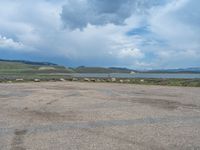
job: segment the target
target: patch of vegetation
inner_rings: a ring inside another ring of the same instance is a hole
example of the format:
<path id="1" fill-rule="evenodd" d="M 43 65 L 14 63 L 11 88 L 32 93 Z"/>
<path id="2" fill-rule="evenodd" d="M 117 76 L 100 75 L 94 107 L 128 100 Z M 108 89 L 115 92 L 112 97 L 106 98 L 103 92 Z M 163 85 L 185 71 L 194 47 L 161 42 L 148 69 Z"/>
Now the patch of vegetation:
<path id="1" fill-rule="evenodd" d="M 200 79 L 131 79 L 130 83 L 135 84 L 153 85 L 173 86 L 177 86 L 192 87 L 200 87 Z"/>

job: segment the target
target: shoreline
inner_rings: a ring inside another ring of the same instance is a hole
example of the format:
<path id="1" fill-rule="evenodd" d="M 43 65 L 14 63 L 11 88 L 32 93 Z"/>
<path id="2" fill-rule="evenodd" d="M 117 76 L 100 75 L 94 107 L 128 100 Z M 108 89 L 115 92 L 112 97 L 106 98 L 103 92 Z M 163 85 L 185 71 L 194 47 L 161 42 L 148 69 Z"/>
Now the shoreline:
<path id="1" fill-rule="evenodd" d="M 17 77 L 0 79 L 0 83 L 17 83 L 36 82 L 78 82 L 97 83 L 110 83 L 129 84 L 146 85 L 150 85 L 169 86 L 188 87 L 200 87 L 200 79 L 165 79 L 161 78 L 157 79 L 153 78 L 83 78 L 85 77 L 79 78 L 81 77 L 78 78 L 66 76 L 25 76 L 27 77 L 23 77 L 15 78 Z"/>

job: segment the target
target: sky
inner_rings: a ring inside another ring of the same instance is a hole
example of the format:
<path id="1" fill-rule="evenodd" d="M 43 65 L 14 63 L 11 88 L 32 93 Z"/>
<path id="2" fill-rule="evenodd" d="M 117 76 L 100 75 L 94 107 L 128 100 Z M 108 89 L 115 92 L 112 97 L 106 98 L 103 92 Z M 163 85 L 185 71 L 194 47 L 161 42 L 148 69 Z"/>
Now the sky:
<path id="1" fill-rule="evenodd" d="M 137 69 L 156 69 L 196 67 L 200 67 L 200 0 L 0 0 L 0 59 L 19 59 L 35 61 L 47 61 L 71 67 L 82 66 L 122 67 Z"/>

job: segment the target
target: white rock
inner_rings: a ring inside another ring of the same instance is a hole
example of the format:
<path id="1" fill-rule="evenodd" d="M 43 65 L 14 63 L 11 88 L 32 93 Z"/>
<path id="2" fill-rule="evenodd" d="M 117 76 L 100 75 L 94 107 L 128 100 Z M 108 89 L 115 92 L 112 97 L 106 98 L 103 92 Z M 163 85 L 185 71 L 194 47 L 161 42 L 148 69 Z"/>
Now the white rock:
<path id="1" fill-rule="evenodd" d="M 128 79 L 124 81 L 127 83 L 129 83 L 132 82 Z"/>
<path id="2" fill-rule="evenodd" d="M 16 81 L 25 81 L 22 79 L 16 79 Z"/>
<path id="3" fill-rule="evenodd" d="M 121 83 L 124 83 L 124 81 L 122 80 L 118 81 Z"/>
<path id="4" fill-rule="evenodd" d="M 64 80 L 66 79 L 60 78 L 60 81 L 64 81 L 63 82 L 67 80 Z"/>
<path id="5" fill-rule="evenodd" d="M 96 79 L 91 79 L 92 82 L 96 82 Z"/>
<path id="6" fill-rule="evenodd" d="M 99 79 L 95 80 L 98 82 L 101 82 L 101 80 Z"/>
<path id="7" fill-rule="evenodd" d="M 90 82 L 90 79 L 88 78 L 84 78 L 84 81 Z"/>
<path id="8" fill-rule="evenodd" d="M 73 78 L 72 81 L 78 81 L 78 79 L 77 78 Z"/>
<path id="9" fill-rule="evenodd" d="M 112 83 L 113 82 L 116 82 L 116 78 L 111 78 Z"/>
<path id="10" fill-rule="evenodd" d="M 34 79 L 34 82 L 40 82 L 40 79 Z"/>

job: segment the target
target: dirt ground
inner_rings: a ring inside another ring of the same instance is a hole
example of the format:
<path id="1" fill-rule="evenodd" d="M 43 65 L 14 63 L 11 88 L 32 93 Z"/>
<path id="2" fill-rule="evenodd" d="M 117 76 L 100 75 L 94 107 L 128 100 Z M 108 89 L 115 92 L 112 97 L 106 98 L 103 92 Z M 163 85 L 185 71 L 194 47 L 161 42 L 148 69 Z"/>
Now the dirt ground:
<path id="1" fill-rule="evenodd" d="M 0 84 L 0 150 L 130 150 L 200 150 L 200 88 L 169 87 L 105 83 L 90 83 L 68 82 L 46 82 L 41 83 L 28 83 L 6 84 Z"/>

